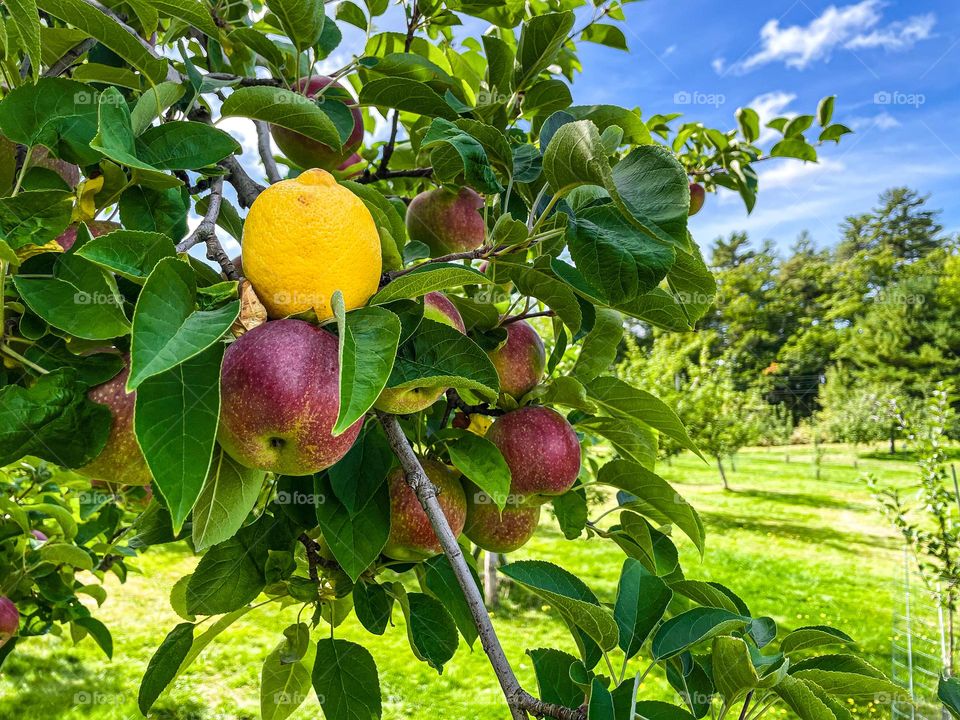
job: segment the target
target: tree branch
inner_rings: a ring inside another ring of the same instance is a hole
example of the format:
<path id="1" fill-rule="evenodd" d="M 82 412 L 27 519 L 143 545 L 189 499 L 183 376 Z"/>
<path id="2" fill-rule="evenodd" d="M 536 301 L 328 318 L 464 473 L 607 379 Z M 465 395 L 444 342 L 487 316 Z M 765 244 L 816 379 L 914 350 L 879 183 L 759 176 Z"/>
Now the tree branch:
<path id="1" fill-rule="evenodd" d="M 273 155 L 268 124 L 264 121 L 255 119 L 254 123 L 257 129 L 258 141 L 258 149 L 261 160 L 264 166 L 266 175 L 270 184 L 280 182 L 281 178 L 278 167 Z"/>
<path id="2" fill-rule="evenodd" d="M 412 178 L 420 178 L 431 177 L 433 173 L 433 167 L 416 168 L 403 170 L 385 170 L 382 165 L 376 172 L 371 173 L 369 168 L 364 170 L 362 175 L 354 181 L 360 184 L 367 184 L 388 179 L 409 177 Z"/>
<path id="3" fill-rule="evenodd" d="M 286 84 L 283 79 L 273 78 L 244 77 L 228 73 L 216 72 L 206 73 L 206 77 L 210 79 L 228 82 L 237 82 L 239 87 L 255 87 L 259 86 L 286 87 Z"/>
<path id="4" fill-rule="evenodd" d="M 229 173 L 224 177 L 236 190 L 239 203 L 243 208 L 249 208 L 257 198 L 266 188 L 249 177 L 235 156 L 230 155 L 218 164 Z"/>
<path id="5" fill-rule="evenodd" d="M 427 516 L 459 583 L 469 608 L 483 648 L 493 668 L 505 697 L 513 720 L 527 720 L 528 713 L 538 717 L 551 717 L 557 720 L 585 720 L 585 708 L 573 709 L 542 702 L 523 690 L 504 652 L 462 551 L 448 523 L 437 498 L 437 489 L 428 478 L 405 436 L 395 416 L 377 411 L 377 415 L 386 432 L 388 440 L 404 471 L 406 481 L 416 495 Z"/>
<path id="6" fill-rule="evenodd" d="M 239 275 L 233 263 L 222 247 L 216 235 L 216 223 L 219 215 L 222 202 L 223 178 L 216 178 L 212 183 L 210 193 L 208 197 L 208 208 L 201 222 L 192 234 L 176 246 L 177 252 L 186 252 L 202 242 L 206 244 L 207 250 L 207 258 L 218 263 L 222 269 L 225 276 L 231 280 L 239 280 Z"/>
<path id="7" fill-rule="evenodd" d="M 57 77 L 64 73 L 75 61 L 91 49 L 98 41 L 94 38 L 87 38 L 75 46 L 66 53 L 43 73 L 43 77 Z"/>
<path id="8" fill-rule="evenodd" d="M 389 163 L 395 148 L 399 126 L 399 109 L 394 109 L 390 135 L 388 142 L 384 147 L 381 161 L 379 164 L 377 174 L 380 175 L 387 172 Z M 405 39 L 404 52 L 409 53 L 414 39 L 415 33 L 420 17 L 420 11 L 417 3 L 413 3 L 413 7 L 407 25 L 407 30 Z"/>
<path id="9" fill-rule="evenodd" d="M 530 318 L 543 317 L 551 317 L 555 316 L 555 312 L 551 310 L 544 310 L 546 311 L 530 312 L 508 317 L 499 324 L 502 326 Z"/>

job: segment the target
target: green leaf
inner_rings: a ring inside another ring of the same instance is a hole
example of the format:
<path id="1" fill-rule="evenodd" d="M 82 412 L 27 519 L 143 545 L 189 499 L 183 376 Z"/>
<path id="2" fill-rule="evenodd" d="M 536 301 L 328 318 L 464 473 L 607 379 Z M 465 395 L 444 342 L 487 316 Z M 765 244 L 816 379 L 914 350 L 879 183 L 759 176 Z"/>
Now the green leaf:
<path id="1" fill-rule="evenodd" d="M 601 376 L 586 385 L 589 397 L 613 416 L 637 420 L 656 429 L 674 440 L 682 446 L 702 456 L 690 438 L 678 417 L 665 403 L 646 391 L 635 388 L 615 377 Z"/>
<path id="2" fill-rule="evenodd" d="M 138 697 L 138 707 L 144 715 L 148 714 L 155 701 L 176 675 L 193 643 L 194 624 L 190 623 L 181 623 L 176 626 L 165 638 L 150 660 L 140 685 Z"/>
<path id="3" fill-rule="evenodd" d="M 566 108 L 566 112 L 576 120 L 591 120 L 602 134 L 611 127 L 619 127 L 623 132 L 623 143 L 638 145 L 652 143 L 650 132 L 641 118 L 639 110 L 632 110 L 614 105 L 597 104 L 599 105 L 575 106 Z"/>
<path id="4" fill-rule="evenodd" d="M 183 85 L 177 82 L 167 81 L 147 89 L 141 96 L 131 112 L 131 126 L 135 135 L 139 135 L 151 125 L 159 116 L 180 99 L 184 95 L 185 89 Z"/>
<path id="5" fill-rule="evenodd" d="M 592 42 L 609 47 L 626 51 L 628 50 L 627 43 L 624 33 L 619 27 L 610 24 L 596 23 L 586 27 L 581 35 L 582 41 Z"/>
<path id="6" fill-rule="evenodd" d="M 219 31 L 211 16 L 210 10 L 203 3 L 196 0 L 149 0 L 149 4 L 160 12 L 165 17 L 175 18 L 184 22 L 187 26 L 195 28 L 214 40 L 219 38 Z"/>
<path id="7" fill-rule="evenodd" d="M 505 506 L 510 492 L 511 472 L 499 449 L 490 441 L 472 433 L 467 433 L 446 444 L 452 464 L 466 477 L 470 480 L 492 499 L 501 511 Z"/>
<path id="8" fill-rule="evenodd" d="M 420 54 L 396 52 L 388 54 L 380 58 L 371 57 L 364 60 L 376 63 L 369 69 L 375 73 L 391 77 L 400 77 L 438 86 L 446 85 L 452 88 L 457 86 L 456 80 L 443 69 Z M 361 29 L 366 30 L 367 24 L 361 10 L 360 21 L 362 25 Z"/>
<path id="9" fill-rule="evenodd" d="M 220 412 L 220 373 L 224 350 L 224 344 L 217 343 L 169 369 L 149 377 L 138 387 L 134 423 L 136 435 L 156 484 L 170 511 L 175 532 L 179 530 L 200 496 L 211 466 Z M 194 539 L 212 530 L 204 526 L 198 530 L 195 518 Z"/>
<path id="10" fill-rule="evenodd" d="M 614 702 L 610 692 L 600 679 L 595 677 L 591 681 L 590 697 L 587 710 L 587 720 L 615 720 L 615 713 Z"/>
<path id="11" fill-rule="evenodd" d="M 67 332 L 76 337 L 91 340 L 106 340 L 126 335 L 131 329 L 123 310 L 123 300 L 118 291 L 114 278 L 95 265 L 80 257 L 64 255 L 59 257 L 54 268 L 54 278 L 44 278 L 14 277 L 14 284 L 22 299 L 31 310 L 51 325 Z"/>
<path id="12" fill-rule="evenodd" d="M 438 173 L 438 179 L 447 182 L 453 182 L 462 174 L 466 184 L 480 192 L 490 194 L 501 192 L 505 189 L 496 178 L 485 150 L 480 141 L 456 125 L 442 118 L 435 118 L 421 142 L 421 149 L 426 150 L 442 147 L 452 149 L 459 157 L 458 167 L 454 173 Z M 433 153 L 435 173 L 438 167 L 437 153 Z"/>
<path id="13" fill-rule="evenodd" d="M 745 627 L 751 619 L 722 609 L 701 607 L 689 610 L 671 618 L 662 624 L 652 639 L 652 650 L 654 658 L 659 661 L 672 657 L 705 640 Z"/>
<path id="14" fill-rule="evenodd" d="M 559 405 L 580 410 L 586 413 L 596 412 L 596 406 L 587 398 L 586 390 L 582 383 L 574 377 L 559 374 L 546 384 L 540 385 L 531 392 L 531 398 L 542 400 L 543 404 L 550 406 Z"/>
<path id="15" fill-rule="evenodd" d="M 364 647 L 345 640 L 330 638 L 320 640 L 317 644 L 317 651 L 312 676 L 312 681 L 326 720 L 368 720 L 382 717 L 380 684 L 376 665 L 371 655 Z"/>
<path id="16" fill-rule="evenodd" d="M 628 557 L 624 562 L 619 581 L 614 616 L 619 628 L 619 646 L 629 659 L 636 655 L 666 611 L 673 596 L 672 590 L 657 576 L 651 573 L 638 561 Z"/>
<path id="17" fill-rule="evenodd" d="M 42 65 L 41 52 L 40 21 L 35 0 L 6 0 L 5 4 L 10 14 L 30 62 L 30 70 L 34 81 L 39 77 Z"/>
<path id="18" fill-rule="evenodd" d="M 399 299 L 416 298 L 432 292 L 468 285 L 491 284 L 491 280 L 485 275 L 474 269 L 451 263 L 439 263 L 421 266 L 391 281 L 378 292 L 369 302 L 373 305 L 382 305 Z"/>
<path id="19" fill-rule="evenodd" d="M 38 7 L 65 22 L 89 34 L 140 71 L 155 84 L 166 80 L 168 63 L 166 59 L 155 57 L 133 35 L 122 28 L 114 19 L 82 0 L 38 0 Z"/>
<path id="20" fill-rule="evenodd" d="M 523 115 L 530 117 L 538 114 L 541 118 L 548 116 L 554 112 L 568 108 L 572 103 L 572 98 L 569 87 L 565 82 L 555 79 L 545 79 L 538 82 L 531 87 L 524 93 L 521 106 Z"/>
<path id="21" fill-rule="evenodd" d="M 854 131 L 841 124 L 832 124 L 825 128 L 818 137 L 819 142 L 836 141 L 838 142 L 843 135 L 850 134 Z"/>
<path id="22" fill-rule="evenodd" d="M 62 369 L 40 377 L 28 389 L 17 385 L 7 385 L 0 389 L 0 464 L 8 465 L 27 455 L 33 455 L 65 467 L 74 468 L 82 467 L 99 455 L 107 441 L 113 416 L 107 408 L 87 398 L 87 386 L 77 382 L 76 370 Z"/>
<path id="23" fill-rule="evenodd" d="M 610 611 L 603 607 L 593 593 L 580 579 L 556 565 L 542 561 L 518 561 L 499 568 L 501 572 L 539 596 L 552 605 L 567 622 L 580 629 L 604 650 L 610 650 L 617 644 L 619 635 L 617 625 Z"/>
<path id="24" fill-rule="evenodd" d="M 552 503 L 558 524 L 565 538 L 571 540 L 578 538 L 582 533 L 588 521 L 588 509 L 586 496 L 583 487 L 577 486 L 565 493 L 552 499 Z"/>
<path id="25" fill-rule="evenodd" d="M 581 307 L 574 292 L 568 284 L 557 277 L 551 269 L 549 256 L 543 256 L 532 266 L 497 260 L 498 273 L 502 272 L 502 277 L 512 281 L 520 293 L 540 300 L 556 313 L 573 334 L 580 330 L 583 319 Z"/>
<path id="26" fill-rule="evenodd" d="M 400 594 L 399 600 L 406 619 L 408 636 L 411 647 L 418 659 L 426 662 L 441 674 L 443 667 L 454 655 L 458 646 L 459 638 L 457 627 L 451 615 L 437 599 L 423 593 L 404 593 Z"/>
<path id="27" fill-rule="evenodd" d="M 337 561 L 354 582 L 376 559 L 388 540 L 391 522 L 389 491 L 386 476 L 392 464 L 393 456 L 385 437 L 378 425 L 368 425 L 343 459 L 324 474 L 315 476 L 316 516 L 324 538 Z"/>
<path id="28" fill-rule="evenodd" d="M 68 565 L 75 568 L 88 571 L 93 569 L 93 562 L 89 553 L 80 547 L 67 542 L 47 542 L 40 548 L 39 553 L 41 560 L 57 565 Z"/>
<path id="29" fill-rule="evenodd" d="M 951 678 L 941 677 L 938 683 L 938 698 L 954 718 L 960 718 L 960 678 L 952 677 Z"/>
<path id="30" fill-rule="evenodd" d="M 270 11 L 277 16 L 285 33 L 301 52 L 313 46 L 320 40 L 325 20 L 323 0 L 268 0 L 267 5 Z"/>
<path id="31" fill-rule="evenodd" d="M 673 704 L 661 701 L 641 701 L 636 703 L 634 710 L 635 716 L 641 720 L 693 720 L 694 716 L 684 709 Z"/>
<path id="32" fill-rule="evenodd" d="M 535 78 L 554 61 L 557 54 L 573 27 L 575 15 L 572 11 L 557 13 L 546 13 L 535 16 L 523 24 L 517 50 L 517 63 L 514 73 L 514 87 L 520 90 L 526 89 Z"/>
<path id="33" fill-rule="evenodd" d="M 261 671 L 260 698 L 261 720 L 284 720 L 298 708 L 306 698 L 311 684 L 310 673 L 302 661 L 283 662 L 283 652 L 288 642 L 283 641 L 265 658 Z"/>
<path id="34" fill-rule="evenodd" d="M 176 255 L 175 248 L 168 235 L 158 233 L 127 230 L 118 230 L 107 234 L 94 237 L 77 250 L 76 254 L 105 269 L 141 285 L 161 260 Z"/>
<path id="35" fill-rule="evenodd" d="M 334 293 L 331 304 L 339 330 L 339 386 L 340 390 L 339 413 L 332 432 L 336 436 L 347 430 L 371 408 L 384 388 L 393 368 L 401 331 L 400 319 L 393 313 L 381 307 L 362 307 L 345 314 L 342 292 L 338 290 Z"/>
<path id="36" fill-rule="evenodd" d="M 807 143 L 802 137 L 788 137 L 775 144 L 770 152 L 770 157 L 788 157 L 808 161 L 815 162 L 817 157 L 815 148 Z"/>
<path id="37" fill-rule="evenodd" d="M 449 560 L 445 555 L 439 554 L 425 561 L 422 566 L 424 571 L 423 578 L 424 585 L 429 592 L 440 601 L 453 618 L 457 627 L 469 646 L 473 645 L 478 636 L 478 632 L 474 623 L 472 613 Z M 474 583 L 479 590 L 481 581 L 471 565 L 470 572 Z"/>
<path id="38" fill-rule="evenodd" d="M 671 583 L 672 590 L 700 605 L 717 608 L 726 609 L 732 612 L 743 615 L 750 615 L 749 610 L 742 600 L 726 587 L 718 583 L 693 580 L 680 580 Z"/>
<path id="39" fill-rule="evenodd" d="M 690 538 L 702 554 L 703 550 L 705 533 L 703 524 L 694 508 L 676 492 L 672 486 L 653 472 L 635 463 L 625 460 L 613 460 L 602 467 L 597 475 L 597 482 L 621 489 L 636 497 L 634 504 L 642 507 L 639 511 L 658 524 L 673 523 Z"/>
<path id="40" fill-rule="evenodd" d="M 584 702 L 584 691 L 571 679 L 571 667 L 579 662 L 575 657 L 559 650 L 545 648 L 527 649 L 533 665 L 538 687 L 538 696 L 544 703 L 550 703 L 573 709 L 579 708 Z"/>
<path id="41" fill-rule="evenodd" d="M 387 387 L 402 388 L 429 386 L 475 390 L 493 399 L 499 395 L 499 377 L 487 354 L 474 342 L 450 326 L 424 318 L 413 337 L 402 349 L 395 362 Z"/>
<path id="42" fill-rule="evenodd" d="M 608 440 L 618 454 L 625 460 L 630 460 L 652 472 L 656 464 L 658 444 L 657 435 L 652 429 L 637 422 L 628 421 L 623 418 L 589 417 L 577 421 L 576 428 Z"/>
<path id="43" fill-rule="evenodd" d="M 105 654 L 108 659 L 112 659 L 113 649 L 113 643 L 111 634 L 108 628 L 99 620 L 93 617 L 78 617 L 72 621 L 86 630 Z"/>
<path id="44" fill-rule="evenodd" d="M 440 95 L 424 83 L 404 78 L 395 77 L 375 79 L 365 84 L 359 92 L 359 105 L 393 108 L 429 117 L 440 117 L 451 121 L 457 118 L 457 113 Z"/>
<path id="45" fill-rule="evenodd" d="M 657 287 L 674 264 L 676 253 L 673 247 L 652 241 L 632 224 L 612 204 L 588 208 L 580 214 L 567 235 L 571 257 L 586 280 L 601 293 L 602 297 L 613 305 L 629 302 Z"/>
<path id="46" fill-rule="evenodd" d="M 160 173 L 157 169 L 137 157 L 136 138 L 132 126 L 131 116 L 125 100 L 116 87 L 109 87 L 100 94 L 98 105 L 98 132 L 90 146 L 99 151 L 106 157 L 120 164 L 147 172 L 148 177 L 153 173 Z"/>
<path id="47" fill-rule="evenodd" d="M 727 708 L 747 692 L 756 688 L 760 681 L 751 659 L 748 645 L 740 638 L 725 636 L 714 637 L 711 656 L 711 663 L 716 688 L 724 700 Z"/>
<path id="48" fill-rule="evenodd" d="M 754 109 L 747 107 L 745 108 L 738 108 L 735 115 L 740 131 L 746 141 L 752 143 L 758 139 L 760 133 L 759 122 L 759 115 Z"/>
<path id="49" fill-rule="evenodd" d="M 284 55 L 278 46 L 263 33 L 248 27 L 239 27 L 231 31 L 228 36 L 231 42 L 243 44 L 264 58 L 269 64 L 278 69 L 282 68 L 285 63 Z"/>
<path id="50" fill-rule="evenodd" d="M 487 85 L 492 95 L 489 102 L 506 102 L 507 97 L 513 90 L 512 76 L 515 58 L 513 49 L 504 41 L 495 35 L 483 34 L 480 38 L 487 61 L 486 77 Z M 498 96 L 503 95 L 502 101 Z"/>
<path id="51" fill-rule="evenodd" d="M 541 135 L 541 147 L 543 151 L 543 172 L 555 195 L 564 196 L 573 189 L 582 185 L 595 185 L 608 188 L 612 185 L 612 175 L 596 124 L 585 120 L 565 123 L 555 132 L 544 149 L 543 144 L 544 140 Z"/>
<path id="52" fill-rule="evenodd" d="M 121 194 L 119 204 L 121 223 L 128 230 L 163 233 L 176 243 L 185 237 L 188 231 L 187 219 L 189 206 L 189 196 L 185 199 L 181 188 L 154 189 L 140 186 L 129 187 Z"/>
<path id="53" fill-rule="evenodd" d="M 808 626 L 795 629 L 783 638 L 780 647 L 781 652 L 788 654 L 826 645 L 856 645 L 855 641 L 849 636 L 840 630 L 827 626 Z"/>
<path id="54" fill-rule="evenodd" d="M 230 302 L 218 310 L 196 311 L 196 277 L 190 266 L 176 258 L 167 258 L 159 262 L 145 283 L 134 312 L 131 356 L 131 370 L 127 384 L 128 390 L 133 390 L 146 379 L 171 369 L 202 352 L 220 339 L 232 325 L 239 313 L 239 301 Z"/>
<path id="55" fill-rule="evenodd" d="M 264 480 L 264 472 L 244 467 L 228 456 L 221 448 L 215 452 L 207 477 L 193 509 L 192 537 L 195 548 L 198 552 L 228 539 L 238 531 L 256 503 Z"/>
<path id="56" fill-rule="evenodd" d="M 835 714 L 828 705 L 812 688 L 812 684 L 800 679 L 787 675 L 772 689 L 801 720 L 839 720 Z"/>
<path id="57" fill-rule="evenodd" d="M 792 677 L 805 680 L 815 684 L 829 694 L 844 698 L 852 698 L 856 700 L 871 700 L 878 694 L 895 695 L 902 692 L 901 688 L 886 678 L 881 672 L 859 657 L 852 655 L 826 655 L 803 660 L 791 666 L 789 673 Z"/>
<path id="58" fill-rule="evenodd" d="M 238 116 L 261 120 L 291 130 L 323 144 L 338 152 L 342 146 L 340 134 L 330 117 L 311 99 L 301 94 L 282 88 L 261 86 L 235 89 L 223 104 L 221 112 L 223 117 Z"/>
<path id="59" fill-rule="evenodd" d="M 71 193 L 60 190 L 30 190 L 11 197 L 0 198 L 0 237 L 10 249 L 16 250 L 29 245 L 45 245 L 60 235 L 70 223 L 73 201 Z"/>
<path id="60" fill-rule="evenodd" d="M 237 141 L 227 133 L 204 123 L 187 121 L 174 121 L 147 128 L 136 140 L 136 155 L 152 167 L 171 170 L 193 170 L 212 165 L 231 155 L 240 153 L 242 149 Z"/>

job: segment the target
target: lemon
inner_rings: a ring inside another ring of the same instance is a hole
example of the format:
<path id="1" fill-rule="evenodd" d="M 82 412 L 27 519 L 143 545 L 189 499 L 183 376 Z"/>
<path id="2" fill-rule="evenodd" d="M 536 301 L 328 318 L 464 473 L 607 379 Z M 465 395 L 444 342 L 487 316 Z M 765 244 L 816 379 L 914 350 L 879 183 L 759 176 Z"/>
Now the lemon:
<path id="1" fill-rule="evenodd" d="M 362 201 L 349 190 L 337 184 L 332 175 L 321 169 L 310 169 L 296 178 L 279 182 L 265 189 L 252 204 L 244 225 L 242 245 L 242 268 L 272 318 L 280 318 L 312 309 L 320 321 L 332 318 L 331 297 L 337 289 L 342 292 L 347 310 L 363 306 L 378 289 L 381 272 L 381 247 L 378 231 L 372 216 Z"/>

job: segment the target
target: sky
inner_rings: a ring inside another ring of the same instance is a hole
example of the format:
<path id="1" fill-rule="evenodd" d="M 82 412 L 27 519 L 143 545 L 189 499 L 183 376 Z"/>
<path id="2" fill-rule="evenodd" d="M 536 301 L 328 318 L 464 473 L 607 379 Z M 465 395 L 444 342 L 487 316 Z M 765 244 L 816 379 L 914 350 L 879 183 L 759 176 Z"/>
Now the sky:
<path id="1" fill-rule="evenodd" d="M 957 119 L 960 115 L 960 0 L 901 2 L 875 0 L 824 2 L 814 0 L 646 0 L 625 5 L 628 52 L 588 43 L 579 44 L 582 69 L 571 88 L 575 104 L 609 103 L 640 108 L 644 117 L 681 111 L 685 118 L 726 130 L 735 127 L 734 114 L 739 106 L 753 106 L 763 119 L 779 115 L 812 114 L 823 95 L 837 95 L 834 119 L 856 132 L 820 148 L 818 164 L 776 159 L 757 164 L 761 188 L 755 210 L 748 215 L 738 195 L 726 191 L 708 196 L 705 208 L 691 220 L 691 230 L 702 247 L 734 231 L 745 230 L 756 244 L 768 238 L 785 251 L 805 229 L 819 247 L 836 244 L 844 217 L 874 208 L 880 191 L 902 184 L 931 195 L 930 206 L 943 210 L 941 220 L 948 232 L 960 232 L 960 145 Z M 221 121 L 220 127 L 235 134 L 245 147 L 243 163 L 256 172 L 256 139 L 249 122 L 238 118 Z M 320 67 L 323 72 L 342 66 L 363 44 L 348 26 L 342 46 Z M 378 20 L 379 30 L 400 29 L 403 19 L 395 8 Z M 486 27 L 480 20 L 468 19 L 463 31 L 478 34 Z M 385 139 L 386 125 L 380 122 L 373 139 Z M 765 149 L 771 146 L 769 130 L 760 140 Z M 228 240 L 227 252 L 239 251 L 239 245 Z"/>

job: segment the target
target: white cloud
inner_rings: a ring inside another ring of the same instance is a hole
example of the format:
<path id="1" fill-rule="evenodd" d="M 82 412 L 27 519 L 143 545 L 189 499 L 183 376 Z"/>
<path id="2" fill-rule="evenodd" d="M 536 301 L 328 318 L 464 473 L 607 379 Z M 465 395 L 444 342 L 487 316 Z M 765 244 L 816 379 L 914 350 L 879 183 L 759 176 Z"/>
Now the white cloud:
<path id="1" fill-rule="evenodd" d="M 821 158 L 818 163 L 799 162 L 790 159 L 786 159 L 776 165 L 769 165 L 757 166 L 761 191 L 766 191 L 782 187 L 796 187 L 796 183 L 802 181 L 807 183 L 824 174 L 843 172 L 846 168 L 842 162 L 828 158 Z"/>
<path id="2" fill-rule="evenodd" d="M 781 91 L 773 91 L 758 96 L 748 103 L 749 107 L 753 108 L 759 115 L 761 130 L 757 143 L 762 144 L 778 135 L 774 130 L 766 127 L 766 123 L 775 117 L 780 116 L 792 117 L 797 114 L 785 110 L 796 98 L 797 94 Z"/>
<path id="3" fill-rule="evenodd" d="M 895 117 L 888 112 L 884 111 L 876 115 L 864 117 L 853 117 L 846 120 L 846 124 L 855 131 L 860 131 L 870 129 L 889 130 L 900 126 L 901 124 Z"/>
<path id="4" fill-rule="evenodd" d="M 781 62 L 792 68 L 802 70 L 815 61 L 828 60 L 837 48 L 851 49 L 882 48 L 889 50 L 902 50 L 910 48 L 917 42 L 930 37 L 936 20 L 933 14 L 915 16 L 881 26 L 883 3 L 879 0 L 863 0 L 855 4 L 839 7 L 831 5 L 806 25 L 781 26 L 779 19 L 771 19 L 764 24 L 760 32 L 761 50 L 729 66 L 720 59 L 714 61 L 714 66 L 738 73 L 745 73 L 768 63 Z"/>

